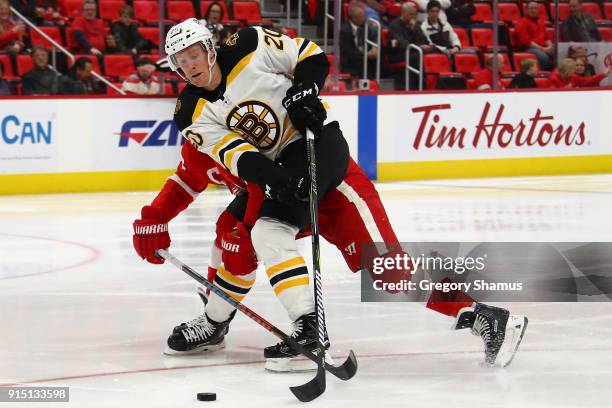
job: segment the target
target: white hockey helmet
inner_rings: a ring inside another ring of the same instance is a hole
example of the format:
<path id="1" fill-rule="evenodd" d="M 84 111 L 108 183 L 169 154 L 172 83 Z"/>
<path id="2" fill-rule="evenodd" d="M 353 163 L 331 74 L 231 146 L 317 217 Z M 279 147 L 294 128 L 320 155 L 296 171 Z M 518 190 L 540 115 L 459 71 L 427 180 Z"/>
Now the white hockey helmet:
<path id="1" fill-rule="evenodd" d="M 186 81 L 184 74 L 178 65 L 176 58 L 176 54 L 194 44 L 201 43 L 207 52 L 209 68 L 209 85 L 212 80 L 212 69 L 216 61 L 216 51 L 212 34 L 206 26 L 198 20 L 194 18 L 190 18 L 172 27 L 167 34 L 165 42 L 165 51 L 167 55 L 170 68 L 181 76 Z"/>

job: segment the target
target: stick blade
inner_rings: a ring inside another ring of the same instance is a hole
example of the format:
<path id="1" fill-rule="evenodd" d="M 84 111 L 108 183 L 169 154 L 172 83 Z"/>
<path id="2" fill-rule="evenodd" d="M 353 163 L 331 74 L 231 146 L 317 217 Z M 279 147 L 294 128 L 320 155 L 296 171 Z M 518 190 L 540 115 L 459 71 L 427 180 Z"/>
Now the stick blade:
<path id="1" fill-rule="evenodd" d="M 326 365 L 326 369 L 335 376 L 340 379 L 345 381 L 350 379 L 356 374 L 358 367 L 357 359 L 352 349 L 344 363 L 339 366 Z"/>
<path id="2" fill-rule="evenodd" d="M 325 370 L 322 365 L 319 365 L 317 369 L 317 373 L 313 379 L 306 383 L 300 386 L 290 387 L 290 389 L 295 396 L 302 402 L 309 402 L 315 399 L 321 395 L 325 392 L 326 386 Z"/>

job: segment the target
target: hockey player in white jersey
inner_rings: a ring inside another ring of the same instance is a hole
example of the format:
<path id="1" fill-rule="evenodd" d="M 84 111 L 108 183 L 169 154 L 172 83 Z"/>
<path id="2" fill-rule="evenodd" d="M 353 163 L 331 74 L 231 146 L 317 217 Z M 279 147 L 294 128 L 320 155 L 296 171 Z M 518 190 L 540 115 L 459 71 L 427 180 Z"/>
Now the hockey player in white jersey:
<path id="1" fill-rule="evenodd" d="M 250 234 L 258 260 L 264 265 L 274 291 L 296 327 L 292 336 L 309 350 L 316 346 L 316 324 L 313 295 L 309 285 L 309 274 L 304 259 L 298 252 L 294 236 L 309 224 L 307 164 L 304 134 L 307 127 L 317 136 L 318 187 L 321 199 L 342 182 L 349 164 L 348 146 L 336 121 L 327 121 L 326 110 L 318 95 L 328 73 L 329 65 L 324 54 L 316 44 L 304 39 L 293 39 L 260 27 L 245 28 L 233 36 L 216 52 L 210 33 L 198 20 L 189 19 L 171 28 L 166 38 L 166 51 L 170 67 L 189 82 L 177 101 L 175 120 L 182 133 L 194 146 L 241 179 L 261 186 L 266 196 Z M 232 308 L 228 307 L 220 312 L 217 307 L 211 324 L 200 340 L 202 344 L 218 342 L 225 332 Z M 266 358 L 284 357 L 296 353 L 282 343 L 265 350 Z M 247 293 L 255 279 L 254 270 L 249 275 L 233 277 L 233 284 Z"/>
<path id="2" fill-rule="evenodd" d="M 167 36 L 166 50 L 170 67 L 189 82 L 177 101 L 175 120 L 184 136 L 200 151 L 208 155 L 234 175 L 248 182 L 259 184 L 266 193 L 258 218 L 250 233 L 257 257 L 265 266 L 272 287 L 296 327 L 293 337 L 309 349 L 316 344 L 314 305 L 305 261 L 297 251 L 294 236 L 309 222 L 307 167 L 304 136 L 306 127 L 317 135 L 318 188 L 322 199 L 343 180 L 349 161 L 348 148 L 337 122 L 327 120 L 326 108 L 318 97 L 329 69 L 326 57 L 317 45 L 305 39 L 293 39 L 259 27 L 246 28 L 234 35 L 216 52 L 210 32 L 194 18 L 172 27 Z M 213 316 L 196 335 L 199 349 L 222 341 L 232 316 L 232 308 L 218 303 Z M 456 328 L 472 328 L 477 320 L 503 333 L 508 318 L 506 310 L 487 307 L 486 310 L 464 310 L 458 316 Z M 255 272 L 236 276 L 232 270 L 225 272 L 242 294 L 246 294 L 254 282 Z M 267 359 L 292 357 L 297 353 L 282 343 L 264 350 Z M 171 338 L 179 345 L 183 343 L 178 330 Z M 501 343 L 486 351 L 497 355 Z"/>

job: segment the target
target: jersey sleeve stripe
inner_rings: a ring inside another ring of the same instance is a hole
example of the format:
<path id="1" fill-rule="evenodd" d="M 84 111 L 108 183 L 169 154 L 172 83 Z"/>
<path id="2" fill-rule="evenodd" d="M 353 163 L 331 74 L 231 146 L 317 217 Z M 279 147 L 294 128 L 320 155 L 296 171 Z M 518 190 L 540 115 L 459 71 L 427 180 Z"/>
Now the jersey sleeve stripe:
<path id="1" fill-rule="evenodd" d="M 176 174 L 173 175 L 168 178 L 176 183 L 195 199 L 196 199 L 199 194 L 199 193 L 193 190 Z"/>
<path id="2" fill-rule="evenodd" d="M 298 55 L 302 53 L 306 47 L 310 42 L 309 40 L 305 39 L 304 38 L 300 45 L 299 43 L 298 45 L 300 48 L 299 47 Z"/>
<path id="3" fill-rule="evenodd" d="M 248 143 L 245 143 L 241 145 L 227 152 L 226 152 L 224 161 L 227 165 L 226 167 L 230 168 L 232 171 L 237 170 L 236 166 L 238 159 L 242 153 L 249 151 L 258 152 L 256 148 Z"/>
<path id="4" fill-rule="evenodd" d="M 226 153 L 229 151 L 246 143 L 244 140 L 236 139 L 231 142 L 221 149 L 219 150 L 218 155 L 220 162 L 224 164 L 225 166 L 229 168 L 230 167 L 226 165 Z"/>
<path id="5" fill-rule="evenodd" d="M 303 53 L 302 52 L 297 61 L 300 62 L 312 55 L 322 53 L 322 51 L 316 43 L 312 42 L 310 44 Z"/>
<path id="6" fill-rule="evenodd" d="M 242 71 L 248 65 L 254 54 L 254 52 L 251 52 L 241 59 L 231 71 L 227 77 L 227 86 L 228 88 L 231 83 Z"/>
<path id="7" fill-rule="evenodd" d="M 237 134 L 233 133 L 230 133 L 226 135 L 220 141 L 213 146 L 212 153 L 213 158 L 218 157 L 218 153 L 222 148 L 226 146 L 233 141 L 238 140 L 242 140 Z"/>
<path id="8" fill-rule="evenodd" d="M 193 113 L 192 116 L 192 123 L 196 121 L 196 120 L 201 114 L 205 104 L 206 104 L 207 100 L 203 98 L 200 98 L 197 103 Z"/>

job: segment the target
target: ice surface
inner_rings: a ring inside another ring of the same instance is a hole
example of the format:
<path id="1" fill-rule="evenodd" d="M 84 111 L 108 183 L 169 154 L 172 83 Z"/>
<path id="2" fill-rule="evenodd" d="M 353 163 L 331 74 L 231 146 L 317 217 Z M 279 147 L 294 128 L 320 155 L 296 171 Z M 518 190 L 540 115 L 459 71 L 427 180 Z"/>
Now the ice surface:
<path id="1" fill-rule="evenodd" d="M 216 407 L 256 407 L 299 406 L 287 387 L 308 381 L 312 374 L 274 374 L 263 371 L 262 349 L 277 339 L 240 314 L 231 326 L 226 349 L 215 354 L 183 358 L 162 356 L 163 345 L 173 326 L 201 313 L 194 282 L 171 265 L 153 266 L 138 259 L 131 246 L 131 224 L 142 206 L 153 198 L 153 192 L 0 197 L 0 384 L 70 386 L 71 402 L 53 407 L 198 407 L 209 403 L 196 401 L 196 392 L 217 392 Z M 350 348 L 356 352 L 360 366 L 355 379 L 344 383 L 328 375 L 328 392 L 308 406 L 379 407 L 609 407 L 612 402 L 612 307 L 611 303 L 556 304 L 527 302 L 508 305 L 514 313 L 528 315 L 530 323 L 518 356 L 506 370 L 484 367 L 480 340 L 466 332 L 450 332 L 451 319 L 412 303 L 360 303 L 359 278 L 348 271 L 337 249 L 323 243 L 322 253 L 326 312 L 334 356 L 345 356 Z M 399 238 L 404 241 L 610 241 L 612 237 L 612 175 L 388 183 L 377 185 Z M 225 190 L 207 191 L 192 207 L 171 223 L 172 252 L 181 259 L 205 274 L 215 218 L 232 196 Z M 283 328 L 290 330 L 286 317 L 263 274 L 244 303 Z M 0 403 L 4 406 L 24 407 L 28 404 Z M 308 240 L 300 245 L 308 253 Z"/>

